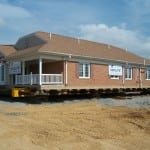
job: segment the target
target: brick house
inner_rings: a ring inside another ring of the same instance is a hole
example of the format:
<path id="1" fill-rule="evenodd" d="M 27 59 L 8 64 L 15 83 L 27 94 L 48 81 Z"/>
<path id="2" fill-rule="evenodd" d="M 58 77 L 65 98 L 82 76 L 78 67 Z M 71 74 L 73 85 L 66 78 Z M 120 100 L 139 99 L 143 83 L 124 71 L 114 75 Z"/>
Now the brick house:
<path id="1" fill-rule="evenodd" d="M 36 87 L 39 89 L 66 89 L 102 88 L 133 88 L 150 87 L 150 60 L 143 58 L 132 53 L 114 46 L 89 41 L 85 40 L 68 37 L 49 33 L 41 32 L 36 32 L 19 38 L 15 45 L 0 45 L 0 85 L 2 86 L 17 87 L 15 86 L 24 87 Z"/>

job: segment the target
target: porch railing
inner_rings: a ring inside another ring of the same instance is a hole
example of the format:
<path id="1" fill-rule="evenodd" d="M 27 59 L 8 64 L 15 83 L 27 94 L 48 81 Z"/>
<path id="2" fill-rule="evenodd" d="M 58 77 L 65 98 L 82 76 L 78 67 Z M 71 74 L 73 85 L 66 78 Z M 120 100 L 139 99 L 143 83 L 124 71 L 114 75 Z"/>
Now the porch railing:
<path id="1" fill-rule="evenodd" d="M 41 77 L 41 84 L 48 84 L 46 85 L 51 84 L 63 84 L 63 74 L 40 74 L 42 75 L 36 74 L 31 74 L 27 75 L 16 75 L 15 80 L 15 84 L 17 85 L 21 84 L 19 85 L 27 85 L 40 84 L 40 75 Z"/>

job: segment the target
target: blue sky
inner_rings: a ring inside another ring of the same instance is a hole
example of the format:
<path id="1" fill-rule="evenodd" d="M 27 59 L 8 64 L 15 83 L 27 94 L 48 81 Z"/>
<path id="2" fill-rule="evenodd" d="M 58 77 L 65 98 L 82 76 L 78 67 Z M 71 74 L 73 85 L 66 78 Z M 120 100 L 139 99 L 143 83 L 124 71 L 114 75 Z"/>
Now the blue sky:
<path id="1" fill-rule="evenodd" d="M 0 0 L 0 44 L 14 44 L 17 40 L 20 37 L 33 32 L 38 31 L 53 32 L 51 33 L 61 34 L 74 37 L 86 39 L 94 41 L 101 42 L 117 46 L 123 48 L 127 50 L 135 53 L 139 55 L 150 59 L 150 0 Z"/>

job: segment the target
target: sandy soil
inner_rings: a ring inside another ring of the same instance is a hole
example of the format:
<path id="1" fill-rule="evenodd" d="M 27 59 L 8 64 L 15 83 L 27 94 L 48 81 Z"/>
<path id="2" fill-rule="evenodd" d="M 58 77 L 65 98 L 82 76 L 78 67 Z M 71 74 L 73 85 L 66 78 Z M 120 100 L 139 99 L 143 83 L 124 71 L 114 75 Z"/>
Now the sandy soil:
<path id="1" fill-rule="evenodd" d="M 68 103 L 53 104 L 31 105 L 19 106 L 3 104 L 0 105 L 0 150 L 150 150 L 150 108 L 136 108 L 118 107 L 102 106 L 93 101 L 92 102 L 84 101 L 85 102 Z"/>

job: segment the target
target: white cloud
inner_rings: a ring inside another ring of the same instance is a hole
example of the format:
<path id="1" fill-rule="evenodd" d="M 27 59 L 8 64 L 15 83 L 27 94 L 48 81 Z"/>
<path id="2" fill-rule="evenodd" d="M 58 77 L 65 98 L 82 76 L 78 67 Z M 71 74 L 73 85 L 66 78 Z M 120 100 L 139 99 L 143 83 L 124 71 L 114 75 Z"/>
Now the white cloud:
<path id="1" fill-rule="evenodd" d="M 12 18 L 10 19 L 17 18 L 26 18 L 31 17 L 30 11 L 29 13 L 27 10 L 24 9 L 24 8 L 11 5 L 5 4 L 0 4 L 0 18 Z"/>
<path id="2" fill-rule="evenodd" d="M 129 30 L 124 27 L 125 26 L 121 27 L 115 26 L 110 27 L 105 24 L 88 24 L 86 25 L 82 25 L 80 26 L 80 30 L 82 37 L 82 38 L 94 41 L 110 44 L 119 47 L 126 49 L 144 57 L 150 58 L 150 37 L 145 37 L 141 35 L 138 32 Z"/>
<path id="3" fill-rule="evenodd" d="M 4 4 L 0 2 L 0 29 L 2 29 L 6 31 L 9 30 L 9 35 L 11 31 L 14 32 L 14 31 L 17 32 L 22 32 L 28 30 L 34 26 L 36 25 L 33 23 L 31 25 L 31 22 L 33 22 L 34 17 L 28 10 L 22 7 L 17 6 L 8 4 L 9 3 Z M 3 36 L 2 38 L 4 38 Z M 6 33 L 5 34 L 6 36 Z"/>

